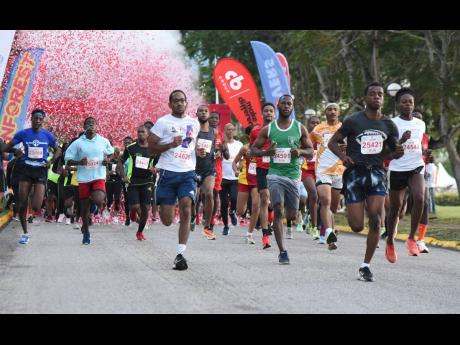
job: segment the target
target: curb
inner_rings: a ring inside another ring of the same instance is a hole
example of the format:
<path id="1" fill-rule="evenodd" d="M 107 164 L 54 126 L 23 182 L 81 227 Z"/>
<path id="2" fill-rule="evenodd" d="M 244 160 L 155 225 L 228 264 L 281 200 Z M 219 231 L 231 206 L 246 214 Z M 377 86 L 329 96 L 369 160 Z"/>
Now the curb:
<path id="1" fill-rule="evenodd" d="M 13 210 L 12 212 L 11 210 L 0 216 L 0 231 L 4 229 L 3 228 L 7 226 L 12 218 L 13 214 Z"/>
<path id="2" fill-rule="evenodd" d="M 431 237 L 425 237 L 424 243 L 429 244 L 429 245 L 452 249 L 460 251 L 460 243 L 459 241 L 441 240 Z M 368 230 L 366 227 L 363 231 L 359 232 L 353 232 L 349 226 L 336 226 L 336 229 L 342 232 L 346 232 L 364 235 L 368 235 Z M 397 234 L 395 239 L 402 241 L 406 241 L 408 237 L 408 234 Z"/>

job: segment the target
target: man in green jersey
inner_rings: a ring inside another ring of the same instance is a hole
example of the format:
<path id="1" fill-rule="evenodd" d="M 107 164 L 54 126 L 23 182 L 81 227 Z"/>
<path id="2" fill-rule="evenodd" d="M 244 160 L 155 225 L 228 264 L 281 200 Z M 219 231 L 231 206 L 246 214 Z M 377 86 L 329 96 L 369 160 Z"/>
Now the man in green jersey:
<path id="1" fill-rule="evenodd" d="M 129 184 L 127 190 L 129 204 L 131 212 L 140 213 L 140 217 L 136 236 L 137 240 L 141 241 L 146 239 L 142 233 L 147 222 L 153 185 L 153 177 L 152 170 L 154 158 L 148 153 L 148 144 L 147 140 L 149 133 L 146 127 L 143 125 L 137 129 L 137 141 L 132 144 L 127 146 L 118 162 L 117 170 L 124 182 Z M 122 165 L 129 159 L 128 169 L 126 175 Z"/>
<path id="2" fill-rule="evenodd" d="M 278 104 L 279 116 L 277 120 L 273 121 L 262 129 L 251 149 L 252 153 L 256 156 L 271 156 L 269 169 L 267 180 L 271 198 L 271 202 L 274 209 L 274 229 L 276 241 L 280 250 L 279 259 L 279 264 L 289 264 L 289 258 L 283 242 L 283 210 L 286 209 L 286 220 L 295 220 L 299 206 L 300 188 L 300 164 L 299 157 L 302 156 L 311 159 L 313 155 L 313 147 L 308 135 L 308 130 L 297 120 L 291 119 L 291 115 L 294 109 L 294 98 L 290 95 L 284 95 L 279 98 Z M 265 150 L 261 150 L 268 139 L 272 144 Z"/>

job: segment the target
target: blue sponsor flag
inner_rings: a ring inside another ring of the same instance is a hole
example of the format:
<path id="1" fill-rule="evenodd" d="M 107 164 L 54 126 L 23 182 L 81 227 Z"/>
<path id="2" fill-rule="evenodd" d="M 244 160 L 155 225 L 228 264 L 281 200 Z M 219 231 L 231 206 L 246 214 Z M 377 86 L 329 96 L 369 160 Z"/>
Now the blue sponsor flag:
<path id="1" fill-rule="evenodd" d="M 282 66 L 276 54 L 272 48 L 263 42 L 255 41 L 250 41 L 255 56 L 261 80 L 265 101 L 277 105 L 278 100 L 281 96 L 286 94 L 290 95 L 291 93 L 289 84 Z M 293 110 L 292 117 L 295 118 L 295 114 Z M 277 113 L 276 118 L 278 115 L 278 110 Z"/>

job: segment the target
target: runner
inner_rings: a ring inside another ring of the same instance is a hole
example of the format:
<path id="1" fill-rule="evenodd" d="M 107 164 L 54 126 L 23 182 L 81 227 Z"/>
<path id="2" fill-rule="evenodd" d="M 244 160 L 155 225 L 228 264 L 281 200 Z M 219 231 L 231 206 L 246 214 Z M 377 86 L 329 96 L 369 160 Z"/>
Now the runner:
<path id="1" fill-rule="evenodd" d="M 156 167 L 160 170 L 156 193 L 156 202 L 160 207 L 159 212 L 163 225 L 170 226 L 175 216 L 175 207 L 177 199 L 179 199 L 180 222 L 179 231 L 179 242 L 177 248 L 177 255 L 173 267 L 178 270 L 184 270 L 188 268 L 187 261 L 183 255 L 186 249 L 186 244 L 190 233 L 191 209 L 196 197 L 196 175 L 195 171 L 196 161 L 196 139 L 200 129 L 200 124 L 197 120 L 185 115 L 187 101 L 185 93 L 180 90 L 174 90 L 169 97 L 169 106 L 172 113 L 159 118 L 148 137 L 149 149 L 149 154 L 162 154 Z"/>
<path id="2" fill-rule="evenodd" d="M 413 202 L 411 210 L 411 229 L 406 244 L 408 248 L 409 256 L 418 256 L 420 253 L 415 238 L 415 234 L 419 227 L 423 211 L 424 205 L 425 183 L 424 179 L 425 167 L 425 163 L 423 159 L 422 140 L 426 129 L 425 123 L 420 119 L 413 117 L 412 113 L 414 109 L 414 94 L 412 90 L 408 88 L 401 88 L 396 94 L 395 99 L 400 111 L 400 115 L 392 120 L 398 129 L 400 137 L 399 138 L 404 150 L 404 154 L 401 158 L 391 160 L 389 165 L 390 177 L 390 210 L 388 220 L 389 227 L 386 248 L 386 256 L 389 262 L 395 263 L 397 259 L 394 243 L 395 231 L 398 217 L 400 213 L 407 188 L 409 187 Z"/>
<path id="3" fill-rule="evenodd" d="M 229 232 L 228 219 L 229 212 L 233 227 L 237 225 L 236 209 L 238 190 L 238 179 L 235 175 L 232 166 L 232 164 L 239 151 L 243 145 L 240 141 L 234 139 L 235 131 L 235 126 L 231 123 L 227 123 L 225 126 L 225 140 L 224 144 L 228 148 L 229 154 L 229 159 L 224 159 L 222 163 L 223 171 L 223 177 L 221 185 L 222 188 L 220 192 L 221 215 L 224 226 L 222 234 L 227 236 Z M 229 199 L 230 201 L 230 207 L 229 204 Z"/>
<path id="4" fill-rule="evenodd" d="M 238 178 L 237 212 L 238 216 L 242 217 L 247 212 L 249 196 L 251 199 L 250 221 L 248 226 L 248 230 L 246 234 L 246 243 L 251 244 L 255 244 L 255 241 L 253 237 L 253 233 L 259 217 L 259 207 L 260 203 L 259 198 L 259 194 L 257 190 L 257 180 L 256 173 L 257 161 L 256 157 L 249 156 L 248 153 L 252 155 L 251 151 L 249 149 L 249 144 L 245 144 L 240 150 L 233 161 L 232 166 L 235 174 Z M 245 129 L 245 133 L 250 136 L 250 134 L 253 128 L 252 124 Z M 238 165 L 242 160 L 241 170 Z"/>
<path id="5" fill-rule="evenodd" d="M 112 211 L 118 212 L 120 210 L 120 206 L 122 189 L 122 181 L 121 174 L 117 170 L 117 166 L 119 158 L 121 157 L 120 153 L 121 149 L 115 146 L 113 156 L 110 160 L 107 166 L 107 179 L 106 183 L 107 199 L 107 203 L 106 208 L 103 212 L 104 218 L 109 219 L 112 203 L 115 202 Z"/>
<path id="6" fill-rule="evenodd" d="M 375 281 L 370 269 L 370 263 L 379 240 L 382 212 L 385 196 L 387 192 L 387 180 L 383 166 L 384 152 L 384 147 L 388 145 L 391 151 L 396 153 L 395 157 L 400 157 L 404 153 L 402 147 L 398 143 L 398 130 L 392 121 L 380 112 L 383 105 L 384 91 L 382 84 L 375 82 L 368 85 L 364 91 L 366 107 L 364 111 L 357 112 L 346 118 L 342 125 L 335 133 L 329 141 L 329 148 L 343 163 L 347 168 L 343 176 L 343 190 L 347 206 L 348 222 L 352 230 L 356 232 L 362 231 L 364 227 L 364 214 L 366 208 L 369 221 L 369 232 L 367 238 L 367 246 L 364 260 L 359 269 L 359 278 L 366 281 Z M 347 141 L 347 148 L 345 154 L 340 146 L 346 137 Z"/>
<path id="7" fill-rule="evenodd" d="M 19 242 L 21 244 L 27 244 L 29 241 L 29 235 L 27 227 L 26 215 L 30 192 L 33 187 L 33 194 L 31 198 L 32 209 L 35 211 L 41 210 L 46 189 L 47 177 L 47 167 L 52 164 L 61 154 L 61 150 L 56 144 L 56 137 L 50 132 L 42 128 L 43 123 L 46 115 L 44 111 L 40 109 L 34 109 L 31 114 L 31 121 L 32 127 L 27 129 L 22 130 L 16 133 L 10 142 L 2 147 L 1 152 L 15 152 L 14 146 L 20 143 L 23 144 L 25 153 L 18 158 L 17 167 L 21 173 L 19 179 L 18 202 L 18 212 L 23 232 Z M 56 150 L 52 159 L 47 161 L 49 147 Z"/>
<path id="8" fill-rule="evenodd" d="M 153 184 L 153 177 L 152 170 L 154 158 L 148 152 L 148 144 L 147 140 L 149 133 L 146 126 L 142 125 L 137 128 L 137 138 L 136 142 L 128 146 L 120 157 L 117 164 L 117 170 L 123 182 L 128 184 L 127 190 L 128 196 L 128 202 L 130 206 L 130 211 L 140 214 L 138 229 L 136 235 L 137 240 L 142 241 L 147 239 L 144 236 L 143 231 L 147 223 L 152 192 Z M 124 164 L 128 160 L 128 171 L 125 175 Z"/>
<path id="9" fill-rule="evenodd" d="M 122 189 L 124 200 L 124 209 L 126 218 L 125 221 L 125 226 L 130 226 L 131 222 L 130 217 L 130 210 L 128 198 L 127 184 L 126 183 L 122 183 Z M 127 147 L 133 143 L 133 139 L 129 136 L 127 136 L 123 139 L 124 151 L 126 151 Z M 127 174 L 129 161 L 126 161 L 123 167 L 125 175 Z"/>
<path id="10" fill-rule="evenodd" d="M 84 127 L 85 133 L 72 143 L 67 149 L 65 155 L 65 160 L 69 166 L 73 165 L 77 166 L 77 176 L 81 215 L 82 219 L 82 225 L 81 229 L 83 236 L 82 244 L 86 245 L 90 244 L 89 220 L 90 214 L 90 206 L 92 202 L 101 210 L 105 201 L 106 195 L 105 185 L 106 173 L 106 167 L 112 156 L 114 149 L 108 140 L 97 133 L 97 129 L 96 118 L 89 117 L 84 120 Z"/>
<path id="11" fill-rule="evenodd" d="M 318 145 L 316 160 L 316 183 L 319 200 L 321 205 L 320 214 L 322 227 L 326 231 L 320 235 L 325 237 L 329 250 L 337 249 L 337 237 L 333 228 L 334 224 L 334 215 L 337 211 L 341 196 L 340 192 L 342 188 L 342 176 L 345 169 L 341 161 L 327 146 L 329 140 L 342 124 L 339 120 L 340 110 L 338 103 L 328 103 L 325 109 L 326 123 L 322 123 L 316 126 L 310 136 L 312 143 Z"/>
<path id="12" fill-rule="evenodd" d="M 279 98 L 278 104 L 279 116 L 277 120 L 264 127 L 253 145 L 252 152 L 258 156 L 271 156 L 269 171 L 267 177 L 271 200 L 275 212 L 274 225 L 275 236 L 280 252 L 279 257 L 279 264 L 289 264 L 289 257 L 283 241 L 283 210 L 286 209 L 286 220 L 295 220 L 299 206 L 300 163 L 299 158 L 301 155 L 307 159 L 311 159 L 313 155 L 312 144 L 308 136 L 308 131 L 301 123 L 294 119 L 291 119 L 291 115 L 294 109 L 294 100 L 292 96 L 288 95 L 284 95 Z M 265 150 L 262 150 L 267 140 L 270 140 L 271 146 Z"/>
<path id="13" fill-rule="evenodd" d="M 316 164 L 317 144 L 313 143 L 314 154 L 311 160 L 304 159 L 304 162 L 302 166 L 302 174 L 301 179 L 307 192 L 308 213 L 310 218 L 309 225 L 309 232 L 315 241 L 320 238 L 317 219 L 318 219 L 318 197 L 316 185 L 316 173 L 315 175 Z M 310 134 L 310 140 L 311 138 L 312 132 L 316 126 L 320 124 L 320 118 L 316 115 L 312 115 L 307 121 L 307 129 Z"/>
<path id="14" fill-rule="evenodd" d="M 270 156 L 265 156 L 261 157 L 257 157 L 257 165 L 256 172 L 257 188 L 259 193 L 260 201 L 259 214 L 260 224 L 262 227 L 262 248 L 266 249 L 271 247 L 269 236 L 270 235 L 268 219 L 269 205 L 270 195 L 267 182 L 267 177 L 270 160 Z M 269 125 L 275 117 L 275 106 L 271 103 L 265 103 L 262 108 L 263 126 L 256 126 L 251 130 L 249 141 L 252 146 L 260 133 L 263 127 Z M 271 146 L 268 139 L 262 150 L 264 150 Z"/>

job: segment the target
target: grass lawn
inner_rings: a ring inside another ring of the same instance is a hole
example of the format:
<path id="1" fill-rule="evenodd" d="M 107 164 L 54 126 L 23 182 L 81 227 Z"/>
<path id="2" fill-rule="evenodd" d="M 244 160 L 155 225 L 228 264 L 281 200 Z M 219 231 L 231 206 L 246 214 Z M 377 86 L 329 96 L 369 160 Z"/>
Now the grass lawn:
<path id="1" fill-rule="evenodd" d="M 433 219 L 429 219 L 428 226 L 428 230 L 425 236 L 433 237 L 439 240 L 455 240 L 460 242 L 460 206 L 436 206 L 437 216 L 430 214 L 428 218 L 437 217 Z M 407 234 L 410 229 L 410 215 L 406 215 L 401 221 L 398 227 L 398 233 Z M 348 225 L 345 213 L 340 213 L 335 216 L 336 224 L 344 226 Z"/>

